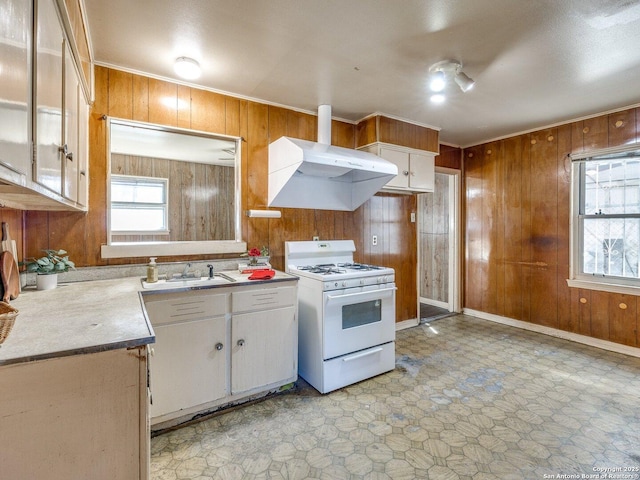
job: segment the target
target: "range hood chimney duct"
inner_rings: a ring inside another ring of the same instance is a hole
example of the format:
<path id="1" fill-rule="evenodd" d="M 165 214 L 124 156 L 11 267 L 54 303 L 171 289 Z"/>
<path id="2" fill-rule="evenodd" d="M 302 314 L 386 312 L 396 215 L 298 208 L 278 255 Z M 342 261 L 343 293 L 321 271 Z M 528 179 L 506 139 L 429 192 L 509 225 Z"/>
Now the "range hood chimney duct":
<path id="1" fill-rule="evenodd" d="M 317 118 L 318 126 L 317 139 L 318 143 L 327 145 L 331 145 L 331 129 L 332 131 L 331 122 L 331 105 L 320 105 L 318 108 L 318 120 Z"/>
<path id="2" fill-rule="evenodd" d="M 318 143 L 283 136 L 269 145 L 268 205 L 272 207 L 283 207 L 351 211 L 356 209 L 376 193 L 398 173 L 396 165 L 370 153 L 331 145 L 331 105 L 319 105 L 318 110 Z"/>

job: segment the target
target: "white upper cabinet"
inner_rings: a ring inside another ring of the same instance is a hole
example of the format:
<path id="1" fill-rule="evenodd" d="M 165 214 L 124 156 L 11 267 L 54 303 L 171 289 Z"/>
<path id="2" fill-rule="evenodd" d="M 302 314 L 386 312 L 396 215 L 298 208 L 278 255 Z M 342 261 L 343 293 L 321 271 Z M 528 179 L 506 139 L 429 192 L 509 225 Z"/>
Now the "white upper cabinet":
<path id="1" fill-rule="evenodd" d="M 63 96 L 64 58 L 63 54 L 65 46 L 63 32 L 56 7 L 53 0 L 39 0 L 37 4 L 36 40 L 35 89 L 35 126 L 36 158 L 35 181 L 39 184 L 58 194 L 62 194 L 62 169 L 61 154 L 63 135 Z"/>
<path id="2" fill-rule="evenodd" d="M 78 100 L 78 135 L 77 160 L 78 188 L 77 186 L 77 204 L 83 207 L 88 207 L 88 197 L 89 179 L 88 175 L 89 161 L 89 120 L 90 106 L 83 94 L 81 89 L 79 89 Z"/>
<path id="3" fill-rule="evenodd" d="M 88 136 L 89 106 L 84 72 L 77 67 L 73 36 L 64 27 L 69 24 L 66 3 L 53 0 L 3 0 L 0 10 L 4 16 L 0 26 L 0 182 L 3 186 L 0 196 L 0 203 L 9 207 L 28 210 L 86 210 L 88 193 Z"/>
<path id="4" fill-rule="evenodd" d="M 73 201 L 77 201 L 78 193 L 78 166 L 79 126 L 79 98 L 81 94 L 79 81 L 74 65 L 71 51 L 67 43 L 65 51 L 64 99 L 63 97 L 64 111 L 64 116 L 62 144 L 62 164 L 64 180 L 63 187 L 63 194 L 65 198 Z"/>
<path id="5" fill-rule="evenodd" d="M 395 192 L 416 193 L 433 192 L 435 179 L 435 159 L 436 153 L 408 148 L 394 145 L 376 143 L 362 148 L 364 150 L 377 155 L 395 164 L 398 168 L 398 175 L 386 184 L 382 189 L 384 191 Z"/>
<path id="6" fill-rule="evenodd" d="M 30 146 L 30 121 L 31 93 L 29 81 L 32 9 L 30 0 L 3 0 L 2 5 L 2 20 L 0 24 L 0 170 L 0 176 L 12 177 L 18 183 L 22 183 L 29 172 L 31 163 Z"/>

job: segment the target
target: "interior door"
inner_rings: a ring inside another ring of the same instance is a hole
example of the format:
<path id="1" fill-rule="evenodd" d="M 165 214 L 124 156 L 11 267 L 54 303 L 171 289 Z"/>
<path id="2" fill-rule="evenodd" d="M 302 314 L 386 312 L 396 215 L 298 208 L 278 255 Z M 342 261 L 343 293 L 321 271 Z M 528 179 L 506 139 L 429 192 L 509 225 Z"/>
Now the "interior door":
<path id="1" fill-rule="evenodd" d="M 459 281 L 458 268 L 458 215 L 457 186 L 459 174 L 440 173 L 436 172 L 434 193 L 418 194 L 418 230 L 419 268 L 419 303 L 439 308 L 447 312 L 457 311 L 459 302 L 457 285 Z"/>

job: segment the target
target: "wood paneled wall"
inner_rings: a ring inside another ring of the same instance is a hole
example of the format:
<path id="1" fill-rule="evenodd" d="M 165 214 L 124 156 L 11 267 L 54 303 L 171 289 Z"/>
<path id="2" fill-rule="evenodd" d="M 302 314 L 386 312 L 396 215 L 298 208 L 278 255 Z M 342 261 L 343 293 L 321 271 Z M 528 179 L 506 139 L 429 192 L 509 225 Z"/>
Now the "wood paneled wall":
<path id="1" fill-rule="evenodd" d="M 464 152 L 466 252 L 464 306 L 468 308 L 632 346 L 640 346 L 638 307 L 638 297 L 590 290 L 570 289 L 566 283 L 569 273 L 570 166 L 568 154 L 640 142 L 640 108 L 618 112 L 468 148 Z M 619 308 L 620 303 L 626 304 L 628 309 Z"/>
<path id="2" fill-rule="evenodd" d="M 437 130 L 417 125 L 383 116 L 377 115 L 366 119 L 357 124 L 356 141 L 356 147 L 368 145 L 375 142 L 379 142 L 403 146 L 416 149 L 434 152 L 439 152 L 439 134 Z"/>
<path id="3" fill-rule="evenodd" d="M 11 208 L 0 207 L 0 223 L 6 222 L 9 229 L 9 233 L 12 239 L 16 241 L 16 245 L 19 259 L 17 260 L 22 261 L 24 258 L 23 254 L 24 250 L 24 212 L 20 210 L 16 210 Z"/>
<path id="4" fill-rule="evenodd" d="M 113 241 L 187 241 L 212 240 L 235 240 L 234 194 L 235 190 L 235 168 L 227 166 L 118 154 L 111 154 L 111 174 L 161 178 L 168 178 L 168 192 L 169 216 L 168 221 L 169 233 L 161 235 L 120 235 L 112 237 Z"/>
<path id="5" fill-rule="evenodd" d="M 316 116 L 245 100 L 103 67 L 95 69 L 95 100 L 90 117 L 90 192 L 88 213 L 30 211 L 25 213 L 27 255 L 36 255 L 44 248 L 66 248 L 78 266 L 90 266 L 147 262 L 147 258 L 102 260 L 99 247 L 106 242 L 106 170 L 107 166 L 106 127 L 103 115 L 193 129 L 242 137 L 242 210 L 265 208 L 267 200 L 268 144 L 283 135 L 316 141 L 317 127 Z M 415 195 L 378 194 L 354 212 L 344 212 L 283 208 L 281 219 L 242 218 L 243 237 L 250 247 L 268 246 L 274 267 L 284 269 L 284 240 L 311 240 L 314 235 L 324 239 L 354 239 L 357 248 L 356 260 L 389 266 L 396 269 L 398 321 L 417 318 L 416 253 L 416 228 L 409 215 L 417 209 Z M 332 121 L 332 144 L 340 146 L 355 148 L 355 125 Z M 202 258 L 204 257 L 161 257 L 160 262 Z M 378 245 L 371 245 L 371 235 L 378 235 Z"/>

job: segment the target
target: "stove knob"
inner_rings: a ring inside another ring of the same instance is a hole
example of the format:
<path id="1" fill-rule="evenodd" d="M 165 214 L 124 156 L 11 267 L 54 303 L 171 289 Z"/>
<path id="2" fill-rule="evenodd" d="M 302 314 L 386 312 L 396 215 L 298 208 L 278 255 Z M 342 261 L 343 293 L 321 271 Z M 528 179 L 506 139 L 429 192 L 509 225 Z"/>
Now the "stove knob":
<path id="1" fill-rule="evenodd" d="M 348 285 L 347 281 L 343 281 L 342 284 L 343 287 L 347 287 Z"/>
<path id="2" fill-rule="evenodd" d="M 378 277 L 378 283 L 386 283 L 386 277 L 382 276 L 384 277 Z"/>
<path id="3" fill-rule="evenodd" d="M 337 287 L 338 287 L 339 283 L 337 282 L 335 282 L 334 286 Z"/>
<path id="4" fill-rule="evenodd" d="M 365 284 L 365 280 L 364 279 L 360 279 L 360 285 L 364 285 Z"/>

